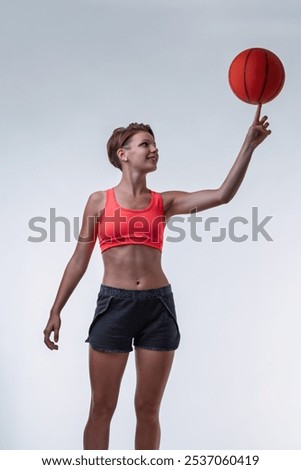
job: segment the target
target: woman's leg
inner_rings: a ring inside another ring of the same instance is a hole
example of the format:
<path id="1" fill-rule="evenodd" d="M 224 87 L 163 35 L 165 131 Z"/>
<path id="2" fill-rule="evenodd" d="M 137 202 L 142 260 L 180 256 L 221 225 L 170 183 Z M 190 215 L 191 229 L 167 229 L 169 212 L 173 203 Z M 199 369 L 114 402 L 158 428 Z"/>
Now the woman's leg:
<path id="1" fill-rule="evenodd" d="M 101 352 L 93 350 L 90 345 L 89 354 L 89 362 L 91 389 L 91 403 L 89 417 L 84 433 L 84 449 L 89 450 L 104 450 L 108 449 L 109 443 L 109 439 L 110 423 L 116 407 L 121 381 L 127 361 L 129 353 L 121 353 Z"/>
<path id="2" fill-rule="evenodd" d="M 137 384 L 135 398 L 135 405 L 137 420 L 135 443 L 135 449 L 142 450 L 148 450 L 159 449 L 160 441 L 160 433 L 159 414 L 160 404 L 172 365 L 174 355 L 174 351 L 156 351 L 139 348 L 136 348 L 135 352 L 137 375 Z"/>

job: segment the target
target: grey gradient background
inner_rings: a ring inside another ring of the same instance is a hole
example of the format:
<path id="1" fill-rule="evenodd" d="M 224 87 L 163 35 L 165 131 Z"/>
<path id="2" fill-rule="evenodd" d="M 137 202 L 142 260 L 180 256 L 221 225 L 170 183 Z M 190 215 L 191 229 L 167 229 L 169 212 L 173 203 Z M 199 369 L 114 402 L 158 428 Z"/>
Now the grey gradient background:
<path id="1" fill-rule="evenodd" d="M 64 310 L 59 352 L 50 352 L 43 346 L 42 333 L 62 274 L 75 246 L 75 239 L 65 243 L 63 225 L 57 224 L 56 242 L 30 243 L 26 238 L 39 235 L 29 231 L 28 220 L 37 215 L 48 218 L 43 228 L 49 230 L 49 207 L 56 207 L 57 215 L 80 218 L 89 193 L 116 185 L 121 174 L 107 162 L 105 144 L 113 129 L 133 121 L 150 123 L 154 129 L 161 156 L 157 172 L 149 175 L 149 186 L 158 191 L 172 189 L 193 190 L 216 187 L 222 182 L 237 154 L 256 108 L 239 101 L 230 90 L 227 79 L 228 67 L 235 55 L 248 47 L 264 47 L 275 52 L 285 64 L 287 79 L 281 95 L 262 109 L 269 117 L 273 133 L 255 153 L 245 180 L 238 194 L 230 204 L 199 214 L 204 218 L 218 216 L 223 227 L 235 216 L 250 217 L 252 207 L 259 207 L 259 217 L 274 216 L 267 228 L 274 241 L 269 243 L 261 236 L 257 242 L 251 241 L 251 225 L 237 227 L 237 235 L 248 233 L 247 242 L 235 243 L 228 238 L 221 243 L 213 243 L 200 222 L 197 233 L 204 236 L 203 242 L 192 241 L 186 222 L 187 237 L 180 243 L 165 242 L 163 264 L 174 290 L 182 339 L 162 406 L 162 449 L 301 449 L 300 306 L 300 155 L 300 2 L 296 0 L 277 1 L 209 0 L 123 0 L 2 0 L 0 17 L 1 175 L 1 336 L 0 347 L 1 363 L 0 448 L 5 449 L 80 449 L 90 399 L 86 336 L 102 275 L 101 257 L 97 246 L 88 270 Z M 118 408 L 112 423 L 111 449 L 133 448 L 135 368 L 132 354 L 123 381 Z"/>

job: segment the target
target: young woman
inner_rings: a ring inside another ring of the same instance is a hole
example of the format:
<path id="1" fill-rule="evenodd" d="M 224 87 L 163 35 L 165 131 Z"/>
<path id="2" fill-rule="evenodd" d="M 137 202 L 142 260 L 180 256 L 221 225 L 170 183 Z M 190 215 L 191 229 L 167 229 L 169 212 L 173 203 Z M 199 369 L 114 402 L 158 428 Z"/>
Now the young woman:
<path id="1" fill-rule="evenodd" d="M 248 132 L 238 156 L 225 180 L 218 189 L 202 190 L 194 192 L 168 191 L 159 194 L 147 188 L 146 177 L 148 173 L 156 170 L 159 155 L 152 129 L 147 125 L 134 123 L 125 128 L 116 129 L 108 141 L 107 148 L 110 162 L 122 172 L 121 180 L 117 186 L 108 190 L 95 192 L 89 197 L 84 213 L 81 231 L 75 251 L 66 268 L 44 333 L 45 343 L 50 350 L 58 350 L 59 331 L 61 324 L 60 313 L 86 270 L 93 249 L 98 236 L 103 257 L 104 273 L 94 318 L 88 335 L 91 390 L 91 403 L 89 417 L 84 433 L 84 449 L 108 449 L 110 424 L 117 402 L 121 381 L 130 351 L 135 347 L 137 379 L 135 398 L 135 406 L 137 421 L 135 443 L 135 449 L 158 449 L 160 444 L 159 408 L 180 337 L 171 287 L 161 267 L 161 255 L 164 225 L 174 214 L 186 214 L 192 211 L 200 211 L 229 202 L 237 191 L 244 177 L 254 150 L 270 133 L 266 116 L 260 118 L 261 105 L 258 105 L 253 123 Z"/>

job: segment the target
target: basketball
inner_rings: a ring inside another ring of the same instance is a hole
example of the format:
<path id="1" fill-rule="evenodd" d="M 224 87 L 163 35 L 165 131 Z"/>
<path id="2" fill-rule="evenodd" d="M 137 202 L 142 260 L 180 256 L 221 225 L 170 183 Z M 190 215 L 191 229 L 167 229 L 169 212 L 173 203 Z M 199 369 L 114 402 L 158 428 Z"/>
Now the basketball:
<path id="1" fill-rule="evenodd" d="M 279 94 L 283 87 L 285 79 L 285 72 L 283 64 L 277 56 L 272 52 L 266 49 L 260 48 L 251 48 L 243 51 L 234 58 L 229 69 L 228 76 L 230 87 L 235 95 L 241 100 L 250 104 L 261 104 L 266 103 L 272 100 Z"/>

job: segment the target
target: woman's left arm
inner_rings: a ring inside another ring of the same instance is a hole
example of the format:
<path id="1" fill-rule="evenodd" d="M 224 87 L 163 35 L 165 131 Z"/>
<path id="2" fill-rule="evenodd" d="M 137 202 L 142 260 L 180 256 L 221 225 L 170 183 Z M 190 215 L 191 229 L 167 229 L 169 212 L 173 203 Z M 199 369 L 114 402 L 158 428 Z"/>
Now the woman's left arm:
<path id="1" fill-rule="evenodd" d="M 165 214 L 167 219 L 176 214 L 184 214 L 193 212 L 197 212 L 227 203 L 234 197 L 244 178 L 254 150 L 259 145 L 260 145 L 271 132 L 268 128 L 269 124 L 267 120 L 267 116 L 260 117 L 261 105 L 258 105 L 253 123 L 248 131 L 240 151 L 229 173 L 221 186 L 217 189 L 194 191 L 196 192 L 172 191 L 162 193 L 165 209 Z"/>

